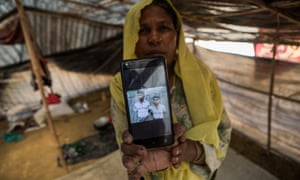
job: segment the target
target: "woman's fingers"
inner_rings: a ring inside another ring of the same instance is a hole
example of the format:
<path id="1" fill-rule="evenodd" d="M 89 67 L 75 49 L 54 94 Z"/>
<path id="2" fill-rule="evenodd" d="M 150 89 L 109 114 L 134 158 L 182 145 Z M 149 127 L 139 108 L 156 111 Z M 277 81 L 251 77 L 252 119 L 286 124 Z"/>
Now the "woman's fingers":
<path id="1" fill-rule="evenodd" d="M 122 153 L 123 151 L 124 155 L 134 156 L 138 155 L 140 156 L 144 156 L 148 153 L 147 152 L 146 148 L 140 145 L 133 144 L 129 144 L 123 143 L 121 145 L 121 151 Z"/>
<path id="2" fill-rule="evenodd" d="M 175 147 L 184 142 L 185 140 L 184 134 L 185 130 L 184 126 L 181 126 L 183 125 L 176 123 L 178 124 L 174 124 L 173 126 L 174 134 L 175 141 L 174 144 L 171 145 L 164 148 L 165 150 L 170 151 Z"/>
<path id="3" fill-rule="evenodd" d="M 164 169 L 169 167 L 175 164 L 170 161 L 171 159 L 171 152 L 163 150 L 155 150 L 148 152 L 146 157 L 139 161 L 139 157 L 124 157 L 123 155 L 123 161 L 127 168 L 129 175 L 130 179 L 139 179 L 143 175 L 149 172 L 152 172 Z M 129 159 L 130 163 L 127 162 Z"/>
<path id="4" fill-rule="evenodd" d="M 161 152 L 165 152 L 167 158 L 163 158 L 151 159 L 147 150 L 144 146 L 138 145 L 133 143 L 133 138 L 131 134 L 130 134 L 128 130 L 124 132 L 122 137 L 124 142 L 121 144 L 121 150 L 123 153 L 123 158 L 122 156 L 123 163 L 129 172 L 130 179 L 138 179 L 144 174 L 151 171 L 156 170 L 163 169 L 172 165 L 176 168 L 180 166 L 182 159 L 183 144 L 185 143 L 185 139 L 184 134 L 185 130 L 183 126 L 179 124 L 174 124 L 174 133 L 176 140 L 175 144 L 169 147 L 163 148 L 165 151 L 161 149 Z"/>
<path id="5" fill-rule="evenodd" d="M 129 173 L 130 180 L 132 179 L 135 180 L 140 180 L 140 177 L 150 171 L 148 170 L 147 166 L 143 163 L 140 163 L 134 170 Z"/>
<path id="6" fill-rule="evenodd" d="M 124 143 L 131 144 L 133 143 L 133 138 L 129 131 L 127 130 L 123 132 L 122 137 Z"/>
<path id="7" fill-rule="evenodd" d="M 183 146 L 183 144 L 181 144 L 173 148 L 171 152 L 172 154 L 171 163 L 172 161 L 173 167 L 178 168 L 180 165 L 182 160 L 182 156 L 184 152 L 182 151 L 184 151 Z"/>
<path id="8" fill-rule="evenodd" d="M 178 124 L 174 124 L 174 134 L 176 139 L 177 139 L 182 136 L 183 136 L 183 135 L 185 131 L 184 125 L 183 127 L 182 125 L 177 123 Z"/>
<path id="9" fill-rule="evenodd" d="M 131 134 L 130 134 L 128 130 L 125 130 L 122 136 L 123 140 L 123 143 L 121 145 L 121 151 L 126 155 L 134 156 L 135 155 L 139 155 L 144 156 L 146 152 L 146 148 L 140 145 L 134 144 L 133 143 L 133 138 Z"/>
<path id="10" fill-rule="evenodd" d="M 182 154 L 182 149 L 180 145 L 175 147 L 172 149 L 172 156 L 178 156 Z"/>
<path id="11" fill-rule="evenodd" d="M 180 136 L 178 139 L 178 140 L 180 144 L 185 142 L 186 140 L 185 136 Z"/>
<path id="12" fill-rule="evenodd" d="M 129 170 L 127 171 L 132 171 L 137 168 L 138 165 L 139 167 L 141 160 L 142 162 L 142 157 L 140 156 L 128 156 L 124 155 L 122 158 L 122 159 L 124 166 Z"/>

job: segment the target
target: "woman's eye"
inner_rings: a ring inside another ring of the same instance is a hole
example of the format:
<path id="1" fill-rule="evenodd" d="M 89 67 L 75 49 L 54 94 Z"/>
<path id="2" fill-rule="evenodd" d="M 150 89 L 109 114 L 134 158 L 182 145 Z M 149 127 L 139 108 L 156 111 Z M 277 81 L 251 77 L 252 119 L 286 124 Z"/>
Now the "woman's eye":
<path id="1" fill-rule="evenodd" d="M 169 32 L 173 30 L 173 28 L 169 26 L 163 25 L 162 26 L 158 26 L 157 29 L 153 29 L 153 31 L 156 31 L 162 33 Z M 141 27 L 139 31 L 139 35 L 147 35 L 152 32 L 151 28 L 145 27 Z"/>
<path id="2" fill-rule="evenodd" d="M 172 30 L 173 29 L 167 26 L 160 26 L 159 29 L 160 32 L 167 32 Z"/>
<path id="3" fill-rule="evenodd" d="M 140 28 L 139 33 L 141 35 L 145 34 L 150 31 L 146 28 Z"/>

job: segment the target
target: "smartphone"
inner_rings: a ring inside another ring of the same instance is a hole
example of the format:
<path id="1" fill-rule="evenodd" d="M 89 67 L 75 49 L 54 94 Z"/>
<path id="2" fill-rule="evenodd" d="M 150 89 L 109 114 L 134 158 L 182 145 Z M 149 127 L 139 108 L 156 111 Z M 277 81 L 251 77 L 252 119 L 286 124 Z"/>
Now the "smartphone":
<path id="1" fill-rule="evenodd" d="M 139 144 L 144 146 L 147 148 L 156 148 L 174 144 L 174 136 L 172 120 L 172 116 L 169 95 L 168 79 L 167 75 L 165 58 L 161 56 L 157 56 L 155 57 L 150 57 L 125 60 L 121 62 L 121 73 L 124 97 L 126 107 L 129 131 L 133 136 L 135 144 Z"/>

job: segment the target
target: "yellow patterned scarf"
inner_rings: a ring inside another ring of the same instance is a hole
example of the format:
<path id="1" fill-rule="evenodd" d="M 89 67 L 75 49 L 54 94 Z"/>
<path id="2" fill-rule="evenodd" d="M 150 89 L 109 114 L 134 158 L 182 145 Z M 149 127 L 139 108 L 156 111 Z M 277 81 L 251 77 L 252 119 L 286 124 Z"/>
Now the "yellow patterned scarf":
<path id="1" fill-rule="evenodd" d="M 213 145 L 217 150 L 218 157 L 220 156 L 219 147 L 219 138 L 217 130 L 218 125 L 219 125 L 223 109 L 223 104 L 218 85 L 212 73 L 205 64 L 192 54 L 185 43 L 184 34 L 182 26 L 180 26 L 178 50 L 178 58 L 175 67 L 175 72 L 177 76 L 181 78 L 182 82 L 193 124 L 193 127 L 185 133 L 186 138 L 193 140 L 201 141 L 203 143 Z M 138 39 L 139 23 L 139 19 L 141 15 L 141 10 L 147 5 L 151 4 L 152 0 L 143 0 L 135 4 L 128 13 L 125 20 L 123 41 L 123 59 L 129 59 L 136 58 L 135 51 L 135 46 Z M 120 73 L 118 73 L 114 78 L 110 86 L 111 94 L 120 109 L 125 110 Z M 182 25 L 182 21 L 178 13 L 169 0 L 166 0 L 173 8 L 177 15 L 179 23 L 177 24 Z"/>

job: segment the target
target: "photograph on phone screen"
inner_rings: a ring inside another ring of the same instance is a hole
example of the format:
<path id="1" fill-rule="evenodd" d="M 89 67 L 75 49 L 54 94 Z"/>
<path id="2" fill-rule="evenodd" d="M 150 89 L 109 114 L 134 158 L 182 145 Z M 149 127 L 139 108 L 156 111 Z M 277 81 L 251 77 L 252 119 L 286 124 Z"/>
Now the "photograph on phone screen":
<path id="1" fill-rule="evenodd" d="M 168 105 L 168 96 L 166 87 L 162 86 L 162 87 L 145 88 L 134 90 L 128 91 L 127 94 L 129 109 L 130 120 L 131 126 L 135 132 L 135 137 L 146 138 L 152 137 L 158 134 L 162 136 L 167 135 L 171 133 L 170 118 L 170 113 Z"/>

